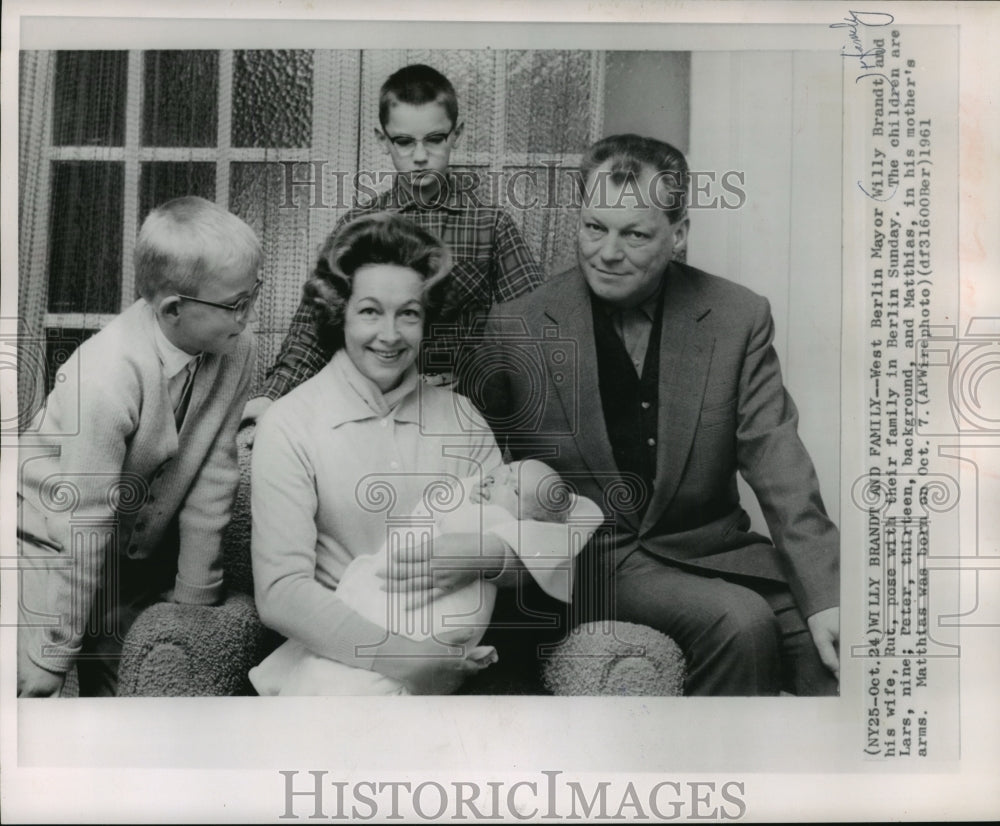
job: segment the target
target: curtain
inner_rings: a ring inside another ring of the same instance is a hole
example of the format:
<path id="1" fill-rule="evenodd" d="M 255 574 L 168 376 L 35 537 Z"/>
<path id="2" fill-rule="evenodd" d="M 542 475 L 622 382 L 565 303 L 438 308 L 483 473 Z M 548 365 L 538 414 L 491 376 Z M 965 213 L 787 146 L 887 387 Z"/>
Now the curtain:
<path id="1" fill-rule="evenodd" d="M 466 132 L 451 160 L 455 169 L 476 172 L 494 191 L 481 194 L 506 208 L 549 274 L 573 262 L 574 176 L 582 149 L 600 135 L 603 115 L 604 54 L 590 51 L 402 50 L 170 50 L 27 52 L 21 53 L 19 203 L 19 420 L 22 424 L 43 402 L 58 367 L 78 345 L 135 300 L 134 245 L 141 222 L 155 205 L 184 194 L 201 195 L 238 214 L 259 234 L 265 253 L 264 284 L 258 305 L 258 382 L 274 362 L 320 245 L 354 200 L 353 174 L 382 168 L 387 161 L 375 139 L 379 88 L 389 74 L 407 63 L 424 62 L 441 69 L 455 84 Z"/>

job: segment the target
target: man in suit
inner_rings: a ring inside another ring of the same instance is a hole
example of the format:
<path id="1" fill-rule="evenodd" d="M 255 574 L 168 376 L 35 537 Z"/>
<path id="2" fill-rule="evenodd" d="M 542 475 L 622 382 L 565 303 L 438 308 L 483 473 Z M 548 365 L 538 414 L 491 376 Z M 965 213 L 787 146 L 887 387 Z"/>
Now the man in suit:
<path id="1" fill-rule="evenodd" d="M 772 695 L 785 688 L 798 694 L 827 695 L 837 693 L 839 625 L 839 534 L 825 512 L 812 462 L 797 434 L 797 410 L 784 387 L 772 342 L 774 331 L 768 301 L 747 289 L 676 261 L 687 240 L 686 192 L 689 174 L 683 154 L 664 142 L 632 135 L 606 137 L 588 150 L 582 164 L 583 199 L 577 240 L 578 264 L 529 296 L 494 308 L 486 325 L 486 345 L 464 371 L 463 389 L 485 413 L 501 442 L 515 459 L 542 458 L 582 495 L 602 504 L 607 528 L 582 556 L 574 620 L 609 618 L 651 625 L 676 639 L 688 659 L 687 694 Z M 759 499 L 773 542 L 752 531 L 737 494 L 736 471 L 740 471 Z"/>

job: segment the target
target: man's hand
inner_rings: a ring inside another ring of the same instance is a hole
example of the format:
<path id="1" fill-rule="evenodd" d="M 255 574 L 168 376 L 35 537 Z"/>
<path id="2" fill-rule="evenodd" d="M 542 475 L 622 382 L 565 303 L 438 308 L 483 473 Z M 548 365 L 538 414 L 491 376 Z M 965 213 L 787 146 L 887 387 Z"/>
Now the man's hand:
<path id="1" fill-rule="evenodd" d="M 260 417 L 273 402 L 270 398 L 263 396 L 250 399 L 245 405 L 242 414 L 241 423 L 241 427 L 251 424 L 255 424 Z"/>
<path id="2" fill-rule="evenodd" d="M 407 608 L 416 608 L 473 582 L 484 572 L 494 573 L 502 569 L 507 549 L 503 542 L 490 533 L 484 537 L 471 533 L 441 534 L 431 542 L 423 542 L 419 548 L 393 548 L 389 556 L 387 568 L 378 570 L 377 575 L 385 580 L 383 588 L 391 593 L 405 593 Z"/>
<path id="3" fill-rule="evenodd" d="M 60 696 L 65 680 L 65 674 L 52 672 L 42 668 L 26 657 L 19 657 L 17 684 L 17 697 L 43 697 Z"/>
<path id="4" fill-rule="evenodd" d="M 373 668 L 380 673 L 403 683 L 411 694 L 452 694 L 467 677 L 481 670 L 482 666 L 464 656 L 464 645 L 474 633 L 474 629 L 457 629 L 443 636 L 419 641 L 395 634 L 389 634 L 387 640 L 376 650 Z M 449 652 L 448 645 L 463 647 Z"/>
<path id="5" fill-rule="evenodd" d="M 839 607 L 833 607 L 816 613 L 807 618 L 807 624 L 821 660 L 832 673 L 839 678 L 839 623 L 840 611 Z"/>

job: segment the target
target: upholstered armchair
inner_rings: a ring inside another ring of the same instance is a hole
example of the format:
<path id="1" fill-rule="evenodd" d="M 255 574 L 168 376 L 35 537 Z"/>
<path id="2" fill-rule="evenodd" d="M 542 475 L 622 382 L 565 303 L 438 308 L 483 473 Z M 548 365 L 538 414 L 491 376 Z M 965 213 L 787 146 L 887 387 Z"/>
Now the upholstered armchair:
<path id="1" fill-rule="evenodd" d="M 131 628 L 124 643 L 119 675 L 119 696 L 221 696 L 254 694 L 246 673 L 280 643 L 281 637 L 262 626 L 254 604 L 250 551 L 250 447 L 253 431 L 247 427 L 238 435 L 240 479 L 231 521 L 224 536 L 224 563 L 228 594 L 222 605 L 212 607 L 157 603 L 144 611 Z M 478 689 L 472 686 L 467 693 L 550 693 L 560 695 L 681 695 L 685 663 L 680 649 L 671 639 L 645 626 L 608 622 L 588 624 L 575 629 L 545 664 L 540 674 L 487 683 Z"/>
<path id="2" fill-rule="evenodd" d="M 250 557 L 250 452 L 251 428 L 246 428 L 238 435 L 240 481 L 233 508 L 233 516 L 223 538 L 224 566 L 228 595 L 220 606 L 195 606 L 170 603 L 158 603 L 145 610 L 134 623 L 125 639 L 119 673 L 119 696 L 218 696 L 254 694 L 246 673 L 280 642 L 280 638 L 262 625 L 255 607 Z"/>

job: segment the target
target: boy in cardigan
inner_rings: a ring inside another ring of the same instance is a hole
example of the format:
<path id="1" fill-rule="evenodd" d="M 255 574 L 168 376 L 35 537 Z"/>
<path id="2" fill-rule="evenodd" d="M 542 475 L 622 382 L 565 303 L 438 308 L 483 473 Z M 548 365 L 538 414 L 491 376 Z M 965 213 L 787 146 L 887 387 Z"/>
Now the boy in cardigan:
<path id="1" fill-rule="evenodd" d="M 246 330 L 260 286 L 261 247 L 246 223 L 205 199 L 184 196 L 158 207 L 144 220 L 135 249 L 136 284 L 142 297 L 78 349 L 60 370 L 46 406 L 21 438 L 18 528 L 21 563 L 18 664 L 18 696 L 59 696 L 68 670 L 77 665 L 81 696 L 114 695 L 123 636 L 141 609 L 160 599 L 203 605 L 218 603 L 222 595 L 221 541 L 238 481 L 235 435 L 254 372 L 255 347 L 252 332 Z"/>
<path id="2" fill-rule="evenodd" d="M 423 355 L 423 373 L 435 383 L 449 382 L 454 347 L 495 304 L 509 301 L 539 287 L 544 279 L 540 268 L 514 221 L 501 207 L 483 204 L 449 172 L 450 156 L 463 131 L 455 91 L 450 81 L 432 67 L 419 64 L 403 67 L 390 76 L 380 89 L 378 138 L 397 171 L 391 189 L 346 212 L 337 223 L 332 234 L 362 214 L 385 211 L 397 212 L 443 240 L 455 263 L 445 283 L 435 324 L 428 328 Z M 279 354 L 256 398 L 251 399 L 244 410 L 244 421 L 254 421 L 274 401 L 317 373 L 333 356 L 317 339 L 311 306 L 303 300 L 295 314 Z"/>

